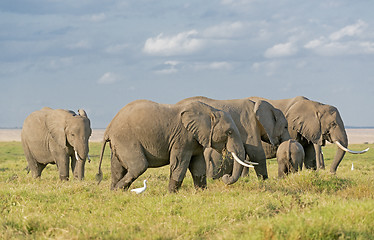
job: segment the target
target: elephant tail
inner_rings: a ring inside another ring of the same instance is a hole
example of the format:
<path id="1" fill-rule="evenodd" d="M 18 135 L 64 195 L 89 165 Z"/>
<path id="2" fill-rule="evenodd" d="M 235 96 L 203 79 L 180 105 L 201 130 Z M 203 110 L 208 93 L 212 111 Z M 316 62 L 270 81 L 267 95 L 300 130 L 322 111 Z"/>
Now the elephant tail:
<path id="1" fill-rule="evenodd" d="M 290 140 L 289 142 L 288 140 L 288 144 L 287 151 L 288 149 L 287 156 L 287 160 L 290 161 L 291 159 L 291 148 L 292 140 Z"/>
<path id="2" fill-rule="evenodd" d="M 99 164 L 98 173 L 96 174 L 96 178 L 97 184 L 100 184 L 101 180 L 102 182 L 103 174 L 101 168 L 103 157 L 105 149 L 106 143 L 110 141 L 110 139 L 108 138 L 104 138 L 103 142 L 100 156 L 100 160 Z"/>

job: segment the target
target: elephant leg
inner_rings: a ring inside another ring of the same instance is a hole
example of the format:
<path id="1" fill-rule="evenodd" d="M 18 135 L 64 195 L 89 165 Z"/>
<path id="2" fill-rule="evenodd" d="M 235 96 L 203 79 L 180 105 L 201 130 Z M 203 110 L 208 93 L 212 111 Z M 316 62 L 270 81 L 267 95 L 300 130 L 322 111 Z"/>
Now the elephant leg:
<path id="1" fill-rule="evenodd" d="M 317 169 L 316 164 L 316 155 L 315 150 L 313 144 L 308 144 L 304 146 L 304 150 L 305 154 L 304 163 L 306 169 L 311 169 L 315 170 Z"/>
<path id="2" fill-rule="evenodd" d="M 278 178 L 282 178 L 286 176 L 284 175 L 286 175 L 288 171 L 287 170 L 286 164 L 282 163 L 284 162 L 279 162 L 278 165 Z"/>
<path id="3" fill-rule="evenodd" d="M 178 149 L 176 150 L 172 150 L 171 154 L 170 155 L 170 173 L 169 188 L 169 192 L 177 192 L 181 185 L 185 176 L 188 166 L 189 168 L 192 153 L 184 153 Z M 205 163 L 204 166 L 206 166 Z"/>
<path id="4" fill-rule="evenodd" d="M 71 166 L 72 173 L 74 174 L 74 177 L 76 177 L 74 173 L 75 173 L 75 169 L 77 161 L 75 157 L 76 156 L 70 156 L 71 160 L 70 164 Z"/>
<path id="5" fill-rule="evenodd" d="M 59 176 L 62 181 L 66 181 L 69 180 L 69 156 L 65 156 L 64 158 L 60 158 L 60 160 L 57 160 L 57 165 L 59 173 Z"/>
<path id="6" fill-rule="evenodd" d="M 212 149 L 212 151 L 210 155 L 210 159 L 212 167 L 212 178 L 215 179 L 221 178 L 224 174 L 231 174 L 233 169 L 232 159 L 230 159 L 227 155 L 225 156 L 221 154 L 215 150 Z"/>
<path id="7" fill-rule="evenodd" d="M 211 160 L 211 151 L 214 149 L 208 148 L 206 150 L 205 148 L 204 154 L 204 158 L 206 166 L 206 176 L 209 178 L 213 178 L 213 164 Z"/>
<path id="8" fill-rule="evenodd" d="M 127 170 L 126 174 L 115 184 L 114 189 L 122 189 L 127 190 L 130 186 L 139 176 L 145 172 L 148 167 L 148 162 L 145 156 L 139 147 L 138 150 L 133 151 L 135 150 L 127 151 L 126 149 L 122 150 L 123 151 L 117 149 L 116 153 L 118 154 L 117 157 L 123 168 L 124 167 L 124 165 Z"/>
<path id="9" fill-rule="evenodd" d="M 317 144 L 313 144 L 315 152 L 316 158 L 316 166 L 317 170 L 321 169 L 325 169 L 323 156 L 321 148 L 321 145 Z"/>
<path id="10" fill-rule="evenodd" d="M 321 148 L 320 154 L 321 164 L 321 168 L 324 169 L 325 169 L 324 157 L 322 149 Z"/>
<path id="11" fill-rule="evenodd" d="M 245 144 L 245 146 L 246 152 L 250 160 L 251 161 L 256 162 L 259 164 L 254 166 L 254 167 L 257 177 L 264 180 L 268 178 L 267 166 L 266 161 L 266 156 L 261 144 L 259 145 L 260 147 L 253 146 L 248 144 Z"/>
<path id="12" fill-rule="evenodd" d="M 205 189 L 207 184 L 206 179 L 206 166 L 205 161 L 203 155 L 199 155 L 192 158 L 189 165 L 189 169 L 191 173 L 194 183 L 195 188 L 200 188 Z"/>
<path id="13" fill-rule="evenodd" d="M 118 158 L 112 152 L 111 159 L 111 177 L 112 181 L 111 186 L 111 190 L 114 190 L 118 182 L 126 175 L 127 171 L 127 169 L 123 167 Z"/>
<path id="14" fill-rule="evenodd" d="M 241 177 L 247 177 L 249 174 L 249 168 L 248 167 L 244 167 L 242 172 Z"/>
<path id="15" fill-rule="evenodd" d="M 26 143 L 23 143 L 24 152 L 27 160 L 28 164 L 27 168 L 28 172 L 31 171 L 33 178 L 40 178 L 42 172 L 46 165 L 38 163 L 36 159 L 32 156 L 34 156 Z"/>
<path id="16" fill-rule="evenodd" d="M 37 162 L 34 158 L 31 158 L 27 156 L 28 166 L 29 171 L 31 171 L 33 178 L 40 178 L 42 172 L 46 166 L 46 164 L 42 164 Z"/>

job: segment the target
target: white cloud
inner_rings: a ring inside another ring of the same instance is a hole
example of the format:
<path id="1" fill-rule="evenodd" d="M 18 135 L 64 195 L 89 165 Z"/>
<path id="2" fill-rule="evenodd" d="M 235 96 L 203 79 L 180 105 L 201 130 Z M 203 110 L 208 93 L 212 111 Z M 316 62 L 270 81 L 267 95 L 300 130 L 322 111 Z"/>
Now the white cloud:
<path id="1" fill-rule="evenodd" d="M 308 43 L 303 46 L 308 49 L 313 49 L 318 47 L 324 44 L 325 39 L 322 36 L 321 38 L 312 40 L 308 42 Z"/>
<path id="2" fill-rule="evenodd" d="M 196 38 L 199 33 L 195 30 L 190 30 L 192 31 L 182 32 L 173 36 L 165 36 L 161 33 L 156 37 L 147 39 L 144 46 L 143 51 L 148 54 L 155 55 L 169 56 L 174 55 L 181 55 L 190 54 L 195 52 L 202 48 L 203 44 L 203 40 Z"/>
<path id="3" fill-rule="evenodd" d="M 297 50 L 297 48 L 298 47 L 294 46 L 293 42 L 289 42 L 287 43 L 283 43 L 275 45 L 272 47 L 266 50 L 264 55 L 266 56 L 264 57 L 270 58 L 285 57 L 290 56 L 296 54 Z"/>
<path id="4" fill-rule="evenodd" d="M 197 70 L 204 70 L 208 69 L 209 70 L 230 70 L 234 67 L 233 66 L 231 63 L 224 61 L 220 61 L 220 62 L 202 63 L 197 64 L 194 68 Z"/>
<path id="5" fill-rule="evenodd" d="M 120 79 L 120 77 L 118 75 L 111 72 L 106 72 L 105 74 L 98 79 L 97 83 L 100 84 L 111 84 L 119 81 Z"/>
<path id="6" fill-rule="evenodd" d="M 320 55 L 327 56 L 345 55 L 364 54 L 374 54 L 374 42 L 370 41 L 362 41 L 362 36 L 367 25 L 364 21 L 358 20 L 355 24 L 349 25 L 337 31 L 332 33 L 327 37 L 322 36 L 317 39 L 312 40 L 306 43 L 304 46 L 305 49 L 311 50 Z M 344 37 L 346 37 L 347 36 L 352 38 L 348 40 Z"/>
<path id="7" fill-rule="evenodd" d="M 237 22 L 225 23 L 207 28 L 204 32 L 203 35 L 206 37 L 213 38 L 211 37 L 218 38 L 230 38 L 243 34 L 245 26 L 246 25 L 242 22 L 238 21 Z"/>
<path id="8" fill-rule="evenodd" d="M 163 63 L 165 64 L 163 65 L 166 65 L 166 68 L 159 70 L 155 71 L 155 73 L 160 74 L 170 74 L 178 72 L 178 69 L 175 67 L 180 63 L 177 61 L 167 61 Z"/>
<path id="9" fill-rule="evenodd" d="M 355 24 L 349 25 L 331 34 L 330 35 L 329 37 L 332 41 L 336 41 L 341 39 L 346 36 L 350 36 L 351 37 L 360 35 L 367 26 L 367 23 L 361 20 L 358 20 Z"/>

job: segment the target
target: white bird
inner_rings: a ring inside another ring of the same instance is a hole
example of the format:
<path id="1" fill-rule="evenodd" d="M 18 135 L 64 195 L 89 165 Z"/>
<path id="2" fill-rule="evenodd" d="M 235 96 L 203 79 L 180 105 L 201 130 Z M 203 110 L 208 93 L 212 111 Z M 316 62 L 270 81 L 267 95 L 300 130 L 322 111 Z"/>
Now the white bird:
<path id="1" fill-rule="evenodd" d="M 354 170 L 354 166 L 352 162 L 351 170 L 353 171 Z"/>
<path id="2" fill-rule="evenodd" d="M 146 185 L 147 181 L 148 180 L 144 180 L 144 186 L 140 188 L 132 189 L 131 191 L 136 193 L 137 194 L 143 193 L 146 189 L 147 187 L 147 183 Z"/>

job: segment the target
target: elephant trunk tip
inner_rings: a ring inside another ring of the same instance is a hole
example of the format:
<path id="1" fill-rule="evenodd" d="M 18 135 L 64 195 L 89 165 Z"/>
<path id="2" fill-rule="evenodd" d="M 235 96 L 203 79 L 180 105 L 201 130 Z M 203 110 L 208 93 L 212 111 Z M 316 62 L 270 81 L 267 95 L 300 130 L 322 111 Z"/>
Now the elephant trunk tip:
<path id="1" fill-rule="evenodd" d="M 234 178 L 228 174 L 226 174 L 222 177 L 222 180 L 226 185 L 230 185 L 236 182 Z"/>

